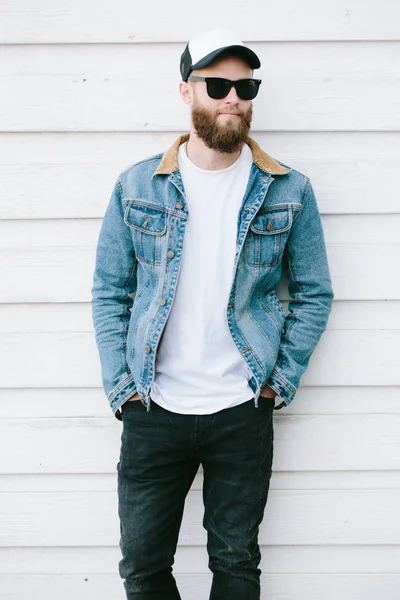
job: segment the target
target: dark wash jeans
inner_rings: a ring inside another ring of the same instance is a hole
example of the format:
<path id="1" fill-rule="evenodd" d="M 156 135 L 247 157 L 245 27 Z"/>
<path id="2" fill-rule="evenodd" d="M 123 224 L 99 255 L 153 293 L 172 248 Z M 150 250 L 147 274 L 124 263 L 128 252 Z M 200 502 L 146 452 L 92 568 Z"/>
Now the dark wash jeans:
<path id="1" fill-rule="evenodd" d="M 151 401 L 151 408 L 148 412 L 140 401 L 129 401 L 123 404 L 120 460 L 117 465 L 118 491 L 118 512 L 120 520 L 120 548 L 123 556 L 119 563 L 119 575 L 123 578 L 127 600 L 181 600 L 172 570 L 186 496 L 201 463 L 204 472 L 203 490 L 204 514 L 203 525 L 207 532 L 207 549 L 209 557 L 209 567 L 213 574 L 210 600 L 260 600 L 260 551 L 258 543 L 258 534 L 267 500 L 273 460 L 273 413 L 274 399 L 259 397 L 259 406 L 255 407 L 253 399 L 235 407 L 207 415 L 187 415 L 170 412 Z"/>

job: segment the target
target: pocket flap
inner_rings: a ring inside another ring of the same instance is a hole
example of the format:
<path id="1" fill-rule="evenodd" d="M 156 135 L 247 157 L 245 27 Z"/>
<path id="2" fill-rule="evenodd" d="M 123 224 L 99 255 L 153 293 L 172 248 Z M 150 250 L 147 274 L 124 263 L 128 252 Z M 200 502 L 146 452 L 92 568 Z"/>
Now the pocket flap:
<path id="1" fill-rule="evenodd" d="M 126 208 L 124 214 L 124 222 L 129 226 L 148 234 L 155 235 L 163 235 L 166 231 L 167 224 L 165 212 L 156 208 L 157 207 L 152 208 L 149 206 L 144 206 L 137 204 L 129 204 Z"/>
<path id="2" fill-rule="evenodd" d="M 261 212 L 257 213 L 250 225 L 250 229 L 257 234 L 270 235 L 274 235 L 288 230 L 292 224 L 292 209 L 286 206 L 286 207 L 263 210 Z"/>

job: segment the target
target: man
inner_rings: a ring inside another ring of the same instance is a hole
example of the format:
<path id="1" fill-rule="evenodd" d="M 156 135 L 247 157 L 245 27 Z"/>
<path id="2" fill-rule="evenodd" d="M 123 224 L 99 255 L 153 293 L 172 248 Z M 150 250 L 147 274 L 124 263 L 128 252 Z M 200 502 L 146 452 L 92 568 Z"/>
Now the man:
<path id="1" fill-rule="evenodd" d="M 253 70 L 261 67 L 257 55 L 229 32 L 215 29 L 189 42 L 182 55 L 180 95 L 191 111 L 191 133 L 181 136 L 167 152 L 142 161 L 120 173 L 107 208 L 99 236 L 92 293 L 93 319 L 102 368 L 103 385 L 114 415 L 123 422 L 120 459 L 117 466 L 122 560 L 118 564 L 128 600 L 171 600 L 180 598 L 172 570 L 185 499 L 200 464 L 203 468 L 204 521 L 212 580 L 211 599 L 252 600 L 260 598 L 258 533 L 267 500 L 273 459 L 273 410 L 291 404 L 311 355 L 325 329 L 334 296 L 328 266 L 323 231 L 314 192 L 308 177 L 267 155 L 249 135 L 253 102 L 261 82 L 253 77 Z M 287 316 L 274 290 L 281 276 L 284 254 L 287 259 L 290 300 Z M 275 396 L 282 400 L 276 407 Z"/>

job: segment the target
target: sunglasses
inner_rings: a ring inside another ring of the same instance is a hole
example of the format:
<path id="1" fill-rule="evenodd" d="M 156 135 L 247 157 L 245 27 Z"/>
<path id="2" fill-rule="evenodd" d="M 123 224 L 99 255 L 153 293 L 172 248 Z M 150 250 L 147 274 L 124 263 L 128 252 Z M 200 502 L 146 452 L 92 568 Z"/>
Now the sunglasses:
<path id="1" fill-rule="evenodd" d="M 208 95 L 214 99 L 221 99 L 226 97 L 229 93 L 232 87 L 234 87 L 239 98 L 243 100 L 252 100 L 257 96 L 259 89 L 262 80 L 247 78 L 249 79 L 232 80 L 216 77 L 209 77 L 191 76 L 187 79 L 190 81 L 205 81 Z"/>

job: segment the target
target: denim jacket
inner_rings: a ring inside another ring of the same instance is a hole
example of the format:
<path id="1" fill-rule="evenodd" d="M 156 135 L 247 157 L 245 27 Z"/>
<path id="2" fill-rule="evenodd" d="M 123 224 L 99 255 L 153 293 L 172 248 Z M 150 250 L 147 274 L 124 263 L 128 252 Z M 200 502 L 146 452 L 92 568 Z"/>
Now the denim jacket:
<path id="1" fill-rule="evenodd" d="M 234 274 L 226 314 L 227 323 L 237 349 L 250 367 L 249 384 L 253 392 L 256 407 L 261 390 L 267 383 L 283 401 L 275 409 L 289 405 L 293 400 L 312 353 L 326 327 L 334 297 L 328 264 L 323 229 L 314 193 L 309 177 L 273 159 L 250 137 L 247 142 L 252 151 L 253 161 L 247 187 L 238 215 Z M 97 244 L 91 301 L 93 322 L 101 366 L 103 387 L 115 418 L 121 420 L 121 405 L 137 392 L 145 406 L 150 410 L 150 389 L 155 373 L 156 353 L 173 302 L 179 275 L 186 225 L 190 217 L 178 163 L 178 147 L 190 137 L 186 134 L 179 137 L 167 152 L 156 155 L 133 165 L 121 173 L 115 183 L 103 220 Z M 284 256 L 287 261 L 288 287 L 290 297 L 287 316 L 274 290 L 281 276 Z M 188 349 L 190 353 L 190 331 L 188 331 Z"/>

